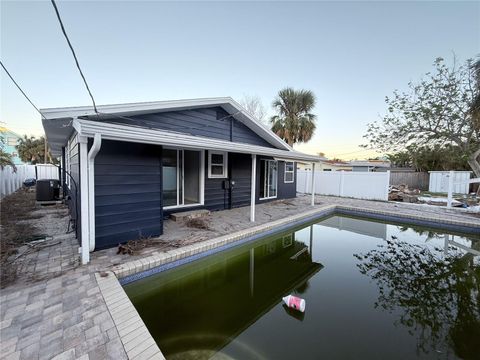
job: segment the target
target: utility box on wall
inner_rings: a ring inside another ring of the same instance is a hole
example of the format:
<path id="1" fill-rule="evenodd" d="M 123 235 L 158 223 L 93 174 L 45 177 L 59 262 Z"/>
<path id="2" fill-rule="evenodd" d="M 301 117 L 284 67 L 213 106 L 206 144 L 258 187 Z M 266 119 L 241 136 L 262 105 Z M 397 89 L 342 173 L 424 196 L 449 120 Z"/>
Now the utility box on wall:
<path id="1" fill-rule="evenodd" d="M 430 177 L 429 182 L 429 192 L 446 193 L 448 192 L 449 177 L 450 171 L 430 171 L 429 173 Z M 453 171 L 453 193 L 462 194 L 468 194 L 470 184 L 466 182 L 470 179 L 472 172 L 470 171 Z"/>

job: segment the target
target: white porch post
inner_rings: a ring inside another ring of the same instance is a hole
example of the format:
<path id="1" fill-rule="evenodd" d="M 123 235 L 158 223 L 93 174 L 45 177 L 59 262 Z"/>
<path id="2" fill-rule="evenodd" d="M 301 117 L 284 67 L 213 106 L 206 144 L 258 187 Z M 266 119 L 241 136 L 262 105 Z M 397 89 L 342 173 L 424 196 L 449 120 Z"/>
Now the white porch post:
<path id="1" fill-rule="evenodd" d="M 89 261 L 89 217 L 88 204 L 89 200 L 88 193 L 88 154 L 87 143 L 88 139 L 86 137 L 80 136 L 78 140 L 79 144 L 80 160 L 80 199 L 81 205 L 80 209 L 81 219 L 81 254 L 82 264 L 87 264 Z"/>
<path id="2" fill-rule="evenodd" d="M 311 206 L 314 206 L 315 202 L 315 163 L 312 163 L 312 171 L 311 188 Z"/>
<path id="3" fill-rule="evenodd" d="M 252 153 L 252 167 L 251 188 L 251 198 L 250 217 L 250 221 L 253 222 L 255 221 L 255 214 L 256 184 L 256 155 Z"/>

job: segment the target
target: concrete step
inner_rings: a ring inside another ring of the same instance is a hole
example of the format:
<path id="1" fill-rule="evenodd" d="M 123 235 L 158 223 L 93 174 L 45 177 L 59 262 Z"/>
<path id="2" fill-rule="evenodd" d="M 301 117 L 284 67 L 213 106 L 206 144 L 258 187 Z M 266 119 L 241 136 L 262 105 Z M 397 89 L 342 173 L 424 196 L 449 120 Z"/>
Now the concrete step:
<path id="1" fill-rule="evenodd" d="M 175 221 L 181 221 L 188 220 L 201 217 L 205 217 L 209 215 L 210 211 L 205 209 L 201 209 L 199 210 L 195 210 L 183 212 L 174 213 L 170 214 L 170 218 Z"/>

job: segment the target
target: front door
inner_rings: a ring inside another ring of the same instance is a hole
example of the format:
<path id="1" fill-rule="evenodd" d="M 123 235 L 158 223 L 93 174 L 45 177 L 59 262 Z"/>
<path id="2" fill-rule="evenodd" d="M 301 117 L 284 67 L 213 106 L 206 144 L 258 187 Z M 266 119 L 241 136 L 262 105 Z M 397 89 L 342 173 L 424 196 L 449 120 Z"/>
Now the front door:
<path id="1" fill-rule="evenodd" d="M 251 174 L 251 155 L 247 154 L 229 153 L 229 179 L 231 184 L 229 198 L 229 208 L 245 206 L 250 204 Z"/>

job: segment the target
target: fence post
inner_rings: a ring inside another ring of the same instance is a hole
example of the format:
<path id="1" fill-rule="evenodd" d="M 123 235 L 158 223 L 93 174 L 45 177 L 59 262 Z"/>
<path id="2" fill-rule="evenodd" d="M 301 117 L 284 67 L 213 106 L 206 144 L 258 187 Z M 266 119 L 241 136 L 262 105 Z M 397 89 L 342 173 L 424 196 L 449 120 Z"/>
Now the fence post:
<path id="1" fill-rule="evenodd" d="M 450 171 L 448 177 L 449 177 L 448 182 L 448 191 L 447 204 L 447 208 L 451 208 L 452 204 L 453 190 L 453 183 L 454 171 Z"/>
<path id="2" fill-rule="evenodd" d="M 304 173 L 305 177 L 305 185 L 304 192 L 305 194 L 308 193 L 308 173 L 306 169 Z"/>
<path id="3" fill-rule="evenodd" d="M 344 179 L 345 173 L 342 169 L 341 171 L 340 183 L 339 188 L 340 186 L 339 192 L 339 196 L 342 197 L 343 197 L 344 193 Z"/>
<path id="4" fill-rule="evenodd" d="M 387 176 L 386 183 L 386 189 L 385 196 L 384 200 L 387 201 L 388 201 L 388 197 L 390 184 L 390 177 L 391 175 L 390 170 L 387 170 L 386 173 L 386 178 Z"/>

